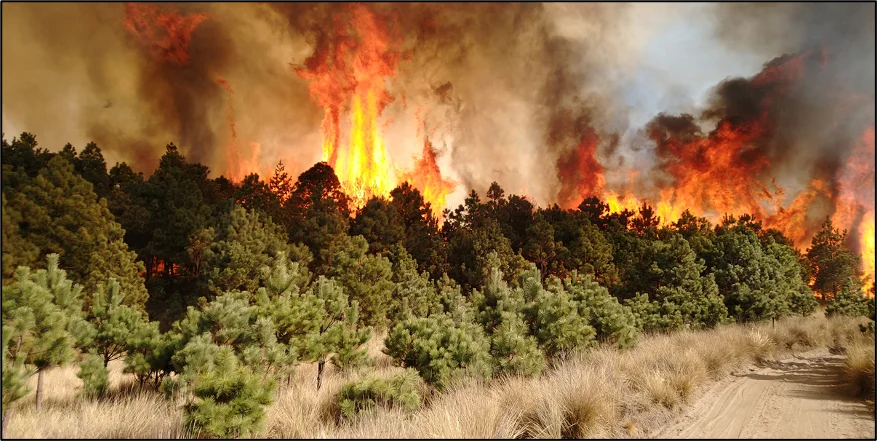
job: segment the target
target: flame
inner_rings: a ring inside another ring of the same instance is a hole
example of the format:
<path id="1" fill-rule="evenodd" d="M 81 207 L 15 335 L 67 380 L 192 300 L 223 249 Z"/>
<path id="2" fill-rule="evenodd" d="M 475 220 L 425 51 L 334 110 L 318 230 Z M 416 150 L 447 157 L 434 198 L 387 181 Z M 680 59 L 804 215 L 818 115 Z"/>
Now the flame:
<path id="1" fill-rule="evenodd" d="M 457 183 L 451 180 L 444 179 L 441 174 L 437 161 L 437 154 L 429 140 L 425 137 L 424 146 L 421 158 L 415 158 L 415 162 L 413 170 L 402 174 L 402 180 L 408 181 L 411 185 L 420 190 L 426 202 L 430 203 L 434 215 L 438 218 L 442 218 L 442 212 L 445 207 L 446 201 L 446 197 L 455 190 Z"/>
<path id="2" fill-rule="evenodd" d="M 598 136 L 593 128 L 588 127 L 580 142 L 575 149 L 568 153 L 560 156 L 557 161 L 557 168 L 562 186 L 558 195 L 558 202 L 561 207 L 567 209 L 577 207 L 585 197 L 602 194 L 605 183 L 603 166 L 596 159 L 596 151 L 599 140 Z"/>
<path id="3" fill-rule="evenodd" d="M 382 130 L 381 117 L 383 110 L 394 100 L 386 85 L 396 74 L 399 60 L 404 57 L 398 46 L 401 40 L 384 21 L 379 18 L 365 5 L 349 4 L 345 15 L 335 16 L 334 28 L 319 40 L 314 52 L 302 65 L 293 69 L 296 74 L 310 81 L 309 89 L 312 100 L 324 110 L 321 132 L 323 136 L 322 159 L 333 167 L 345 191 L 351 197 L 353 208 L 362 207 L 369 198 L 375 196 L 389 196 L 390 192 L 398 183 L 394 165 L 388 155 Z M 421 191 L 438 216 L 445 207 L 445 197 L 454 190 L 456 183 L 443 179 L 436 161 L 437 154 L 430 145 L 426 136 L 422 159 L 416 159 L 414 170 L 401 173 L 400 179 L 408 181 Z M 342 141 L 342 116 L 351 115 L 349 141 L 346 149 Z"/>
<path id="4" fill-rule="evenodd" d="M 586 197 L 602 194 L 612 214 L 628 210 L 637 212 L 643 201 L 653 206 L 662 225 L 678 220 L 685 209 L 716 224 L 727 214 L 735 216 L 750 214 L 767 228 L 778 229 L 800 249 L 808 248 L 827 211 L 836 227 L 851 232 L 848 247 L 861 257 L 863 274 L 868 284 L 875 278 L 875 126 L 866 128 L 835 178 L 813 178 L 806 187 L 788 199 L 784 190 L 768 174 L 771 170 L 771 148 L 766 148 L 767 140 L 773 139 L 776 124 L 775 103 L 799 84 L 807 67 L 825 68 L 830 59 L 823 49 L 791 56 L 780 57 L 767 64 L 761 72 L 732 86 L 754 92 L 748 107 L 717 105 L 702 114 L 699 120 L 689 115 L 672 116 L 660 114 L 646 126 L 646 134 L 655 144 L 660 169 L 670 178 L 670 182 L 659 186 L 653 195 L 646 198 L 634 191 L 636 171 L 631 171 L 625 190 L 607 187 L 604 176 L 605 169 L 596 159 L 596 147 L 600 140 L 592 128 L 588 126 L 578 147 L 558 160 L 557 169 L 562 186 L 556 201 L 564 208 L 573 208 Z M 863 100 L 867 97 L 835 93 L 826 105 L 839 109 L 842 116 L 855 100 Z M 705 134 L 698 122 L 715 122 L 713 130 Z"/>
<path id="5" fill-rule="evenodd" d="M 836 209 L 832 218 L 834 224 L 851 232 L 857 231 L 859 237 L 856 242 L 861 259 L 862 271 L 865 278 L 865 285 L 869 285 L 875 278 L 875 168 L 875 127 L 871 126 L 865 129 L 856 146 L 849 156 L 838 178 L 839 193 L 836 200 Z"/>
<path id="6" fill-rule="evenodd" d="M 876 280 L 875 265 L 875 247 L 876 243 L 875 232 L 875 211 L 870 211 L 864 217 L 859 227 L 860 242 L 862 266 L 864 274 L 864 283 L 867 288 Z"/>
<path id="7" fill-rule="evenodd" d="M 387 196 L 396 184 L 380 128 L 379 120 L 383 110 L 393 99 L 386 87 L 386 80 L 395 76 L 400 53 L 396 46 L 399 39 L 392 35 L 387 25 L 364 5 L 350 4 L 346 10 L 351 22 L 347 26 L 342 16 L 335 17 L 335 26 L 330 35 L 319 41 L 314 54 L 293 71 L 301 77 L 310 80 L 309 89 L 313 101 L 324 109 L 324 118 L 321 125 L 323 137 L 322 158 L 334 168 L 346 192 L 350 196 L 355 207 L 361 207 L 370 196 Z M 342 149 L 341 118 L 349 101 L 351 118 L 350 142 L 346 151 Z"/>
<path id="8" fill-rule="evenodd" d="M 641 204 L 639 200 L 629 193 L 622 196 L 613 191 L 609 191 L 605 193 L 604 198 L 609 207 L 609 213 L 620 213 L 625 210 L 636 212 Z"/>
<path id="9" fill-rule="evenodd" d="M 169 62 L 179 65 L 186 65 L 189 61 L 188 47 L 191 40 L 191 34 L 200 23 L 208 19 L 205 14 L 194 14 L 180 15 L 175 11 L 162 12 L 156 5 L 136 3 L 126 3 L 126 15 L 124 20 L 125 28 L 141 42 L 149 51 L 154 58 L 161 62 Z"/>
<path id="10" fill-rule="evenodd" d="M 815 202 L 819 198 L 830 198 L 830 188 L 825 182 L 819 179 L 813 179 L 807 188 L 799 192 L 789 206 L 785 207 L 778 203 L 774 214 L 766 219 L 764 227 L 777 229 L 793 241 L 795 247 L 804 250 L 810 246 L 811 238 L 809 212 Z"/>
<path id="11" fill-rule="evenodd" d="M 362 104 L 360 96 L 355 96 L 352 105 L 352 119 L 350 144 L 346 154 L 339 156 L 334 168 L 341 181 L 346 192 L 355 202 L 356 207 L 362 206 L 371 196 L 385 196 L 389 195 L 395 184 L 387 153 L 380 129 L 377 124 L 378 108 L 374 92 L 370 89 L 365 96 L 366 106 Z"/>
<path id="12" fill-rule="evenodd" d="M 256 173 L 262 177 L 267 175 L 259 172 L 259 168 L 258 159 L 260 151 L 260 144 L 255 142 L 250 142 L 247 148 L 241 145 L 236 132 L 235 115 L 235 109 L 233 101 L 234 90 L 229 82 L 219 76 L 215 81 L 224 88 L 228 93 L 227 116 L 228 132 L 229 130 L 226 152 L 226 168 L 224 174 L 229 179 L 234 182 L 241 182 L 248 174 Z M 243 152 L 247 156 L 242 156 Z"/>

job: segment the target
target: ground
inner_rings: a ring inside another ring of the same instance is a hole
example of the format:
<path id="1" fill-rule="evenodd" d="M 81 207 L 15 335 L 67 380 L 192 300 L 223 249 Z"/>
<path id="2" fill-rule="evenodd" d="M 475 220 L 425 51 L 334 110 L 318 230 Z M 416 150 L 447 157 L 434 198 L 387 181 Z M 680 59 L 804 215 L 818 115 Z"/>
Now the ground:
<path id="1" fill-rule="evenodd" d="M 735 373 L 725 380 L 714 384 L 686 410 L 683 416 L 654 435 L 660 438 L 876 438 L 874 402 L 853 398 L 842 384 L 841 376 L 845 356 L 832 354 L 824 348 L 774 361 L 767 361 Z"/>

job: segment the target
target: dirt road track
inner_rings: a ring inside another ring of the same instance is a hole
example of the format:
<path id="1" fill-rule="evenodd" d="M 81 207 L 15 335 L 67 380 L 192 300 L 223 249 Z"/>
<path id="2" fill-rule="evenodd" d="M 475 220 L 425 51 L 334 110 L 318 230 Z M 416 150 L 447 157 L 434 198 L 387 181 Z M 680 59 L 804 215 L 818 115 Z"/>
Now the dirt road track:
<path id="1" fill-rule="evenodd" d="M 863 400 L 853 399 L 840 385 L 840 375 L 845 357 L 830 354 L 825 348 L 778 361 L 771 361 L 737 374 L 712 386 L 693 405 L 686 409 L 683 417 L 654 436 L 658 438 L 875 438 L 875 410 Z"/>

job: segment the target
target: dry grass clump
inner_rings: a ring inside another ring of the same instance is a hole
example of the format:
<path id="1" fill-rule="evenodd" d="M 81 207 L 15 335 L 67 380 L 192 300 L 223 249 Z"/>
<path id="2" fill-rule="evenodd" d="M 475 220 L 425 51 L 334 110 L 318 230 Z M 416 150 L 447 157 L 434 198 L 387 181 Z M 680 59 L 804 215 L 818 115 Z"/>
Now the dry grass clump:
<path id="1" fill-rule="evenodd" d="M 845 363 L 844 378 L 851 391 L 856 395 L 864 397 L 871 397 L 875 396 L 876 390 L 876 365 L 875 342 L 871 337 L 854 341 L 847 347 L 847 357 Z"/>
<path id="2" fill-rule="evenodd" d="M 570 438 L 607 437 L 613 435 L 620 411 L 621 394 L 624 386 L 605 363 L 585 363 L 578 359 L 573 359 L 562 364 L 545 376 L 526 385 L 526 389 L 531 398 L 521 403 L 522 408 L 521 427 L 525 436 L 531 438 Z"/>
<path id="3" fill-rule="evenodd" d="M 753 327 L 747 331 L 747 349 L 754 361 L 760 362 L 769 358 L 777 348 L 776 343 L 770 336 L 768 331 L 757 327 Z"/>
<path id="4" fill-rule="evenodd" d="M 859 332 L 857 319 L 816 317 L 794 318 L 758 325 L 725 325 L 709 331 L 692 331 L 643 336 L 636 347 L 625 351 L 605 346 L 567 356 L 537 378 L 507 377 L 486 382 L 463 376 L 442 391 L 432 390 L 423 384 L 418 385 L 423 407 L 413 413 L 379 407 L 350 419 L 337 420 L 333 415 L 339 391 L 345 383 L 369 376 L 390 377 L 404 371 L 381 352 L 384 335 L 376 335 L 367 345 L 373 364 L 343 372 L 328 365 L 321 390 L 316 390 L 316 365 L 312 363 L 299 365 L 288 383 L 281 386 L 275 401 L 268 409 L 262 432 L 257 436 L 271 438 L 523 438 L 646 437 L 667 423 L 686 404 L 697 398 L 707 384 L 746 364 L 776 357 L 792 351 L 831 346 L 847 348 L 846 379 L 861 393 L 875 393 L 875 354 L 872 337 Z M 12 437 L 165 438 L 193 437 L 182 424 L 182 410 L 155 392 L 140 392 L 130 375 L 121 374 L 121 363 L 111 364 L 111 390 L 107 400 L 89 401 L 75 396 L 81 384 L 73 367 L 47 371 L 44 409 L 38 415 L 33 409 L 33 394 L 16 404 L 8 430 Z"/>
<path id="5" fill-rule="evenodd" d="M 867 396 L 874 395 L 876 390 L 876 371 L 875 348 L 873 342 L 866 344 L 861 342 L 857 342 L 847 348 L 847 358 L 845 362 L 846 379 L 853 386 L 856 393 L 860 395 Z"/>
<path id="6" fill-rule="evenodd" d="M 424 408 L 413 416 L 407 431 L 408 436 L 414 438 L 521 438 L 517 425 L 517 414 L 501 406 L 501 397 L 498 388 L 487 388 L 477 384 L 463 385 L 451 387 L 448 391 L 436 396 L 430 406 Z"/>

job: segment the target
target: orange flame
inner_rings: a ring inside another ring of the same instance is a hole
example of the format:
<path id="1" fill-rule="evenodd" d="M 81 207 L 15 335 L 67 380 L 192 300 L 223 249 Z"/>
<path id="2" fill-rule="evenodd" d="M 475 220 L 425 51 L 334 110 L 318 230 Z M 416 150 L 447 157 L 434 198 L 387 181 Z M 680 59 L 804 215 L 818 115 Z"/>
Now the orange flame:
<path id="1" fill-rule="evenodd" d="M 603 166 L 595 159 L 599 138 L 594 129 L 589 127 L 576 148 L 570 152 L 559 157 L 557 161 L 557 168 L 562 186 L 558 195 L 558 202 L 561 207 L 567 209 L 577 207 L 585 197 L 602 194 L 605 183 Z"/>
<path id="2" fill-rule="evenodd" d="M 382 111 L 394 100 L 386 86 L 387 79 L 393 79 L 402 55 L 398 47 L 401 40 L 391 29 L 365 5 L 351 4 L 346 11 L 351 21 L 347 24 L 340 15 L 335 18 L 334 29 L 318 43 L 314 53 L 300 66 L 294 69 L 296 74 L 310 81 L 309 90 L 313 101 L 325 110 L 321 128 L 323 136 L 322 159 L 333 167 L 345 191 L 351 198 L 354 208 L 361 207 L 372 196 L 388 196 L 398 182 L 394 167 L 386 149 L 380 121 Z M 436 162 L 436 152 L 426 143 L 423 158 L 417 160 L 413 171 L 403 173 L 401 179 L 408 180 L 423 193 L 426 200 L 431 203 L 435 213 L 440 213 L 445 206 L 445 197 L 454 190 L 455 183 L 442 178 Z M 342 145 L 341 119 L 349 102 L 351 123 L 347 149 Z"/>
<path id="3" fill-rule="evenodd" d="M 437 154 L 429 140 L 425 138 L 423 151 L 421 158 L 416 158 L 413 171 L 404 172 L 402 176 L 402 180 L 408 181 L 412 186 L 420 190 L 425 200 L 431 204 L 432 211 L 437 218 L 441 218 L 446 202 L 446 197 L 455 190 L 457 183 L 443 178 L 436 160 Z"/>
<path id="4" fill-rule="evenodd" d="M 605 193 L 604 198 L 609 207 L 609 213 L 620 213 L 625 210 L 636 212 L 641 204 L 640 204 L 639 200 L 632 195 L 628 193 L 624 195 L 619 195 L 613 191 L 609 191 Z"/>
<path id="5" fill-rule="evenodd" d="M 243 151 L 244 147 L 240 145 L 236 130 L 235 119 L 235 110 L 232 98 L 234 94 L 234 90 L 229 82 L 222 78 L 217 78 L 217 83 L 224 87 L 229 95 L 227 121 L 229 129 L 227 147 L 225 151 L 226 155 L 226 169 L 224 175 L 234 182 L 242 182 L 246 176 L 251 173 L 263 174 L 258 172 L 258 158 L 260 150 L 260 144 L 251 141 L 248 151 Z M 246 153 L 246 157 L 242 158 L 242 153 Z"/>
<path id="6" fill-rule="evenodd" d="M 191 40 L 191 34 L 199 24 L 209 18 L 203 14 L 190 14 L 181 16 L 175 11 L 161 12 L 157 6 L 149 4 L 133 3 L 126 3 L 126 15 L 124 21 L 126 29 L 147 47 L 152 56 L 161 62 L 170 62 L 181 66 L 187 64 L 189 60 L 188 47 Z"/>
<path id="7" fill-rule="evenodd" d="M 876 243 L 875 232 L 875 211 L 869 211 L 864 217 L 859 227 L 862 266 L 864 274 L 864 281 L 865 287 L 869 287 L 876 280 L 875 265 L 875 247 Z"/>
<path id="8" fill-rule="evenodd" d="M 396 43 L 387 26 L 364 5 L 350 4 L 347 12 L 351 15 L 350 26 L 344 24 L 341 17 L 336 16 L 333 34 L 320 41 L 313 55 L 301 66 L 293 70 L 300 76 L 311 81 L 309 88 L 313 101 L 324 109 L 325 113 L 321 128 L 323 136 L 323 159 L 334 168 L 343 186 L 356 207 L 362 206 L 368 198 L 374 195 L 387 196 L 395 183 L 378 120 L 383 110 L 393 99 L 385 87 L 385 80 L 394 76 L 400 54 L 396 47 Z M 347 150 L 341 150 L 341 115 L 350 99 L 351 133 Z"/>

